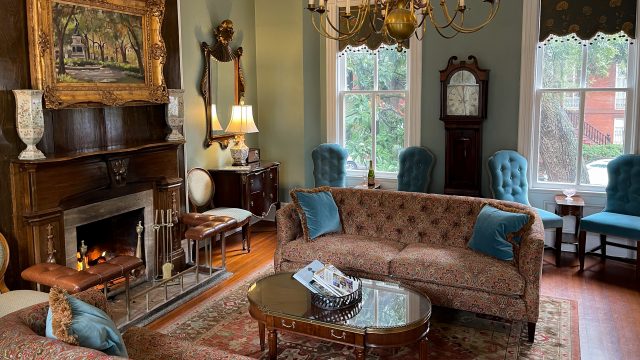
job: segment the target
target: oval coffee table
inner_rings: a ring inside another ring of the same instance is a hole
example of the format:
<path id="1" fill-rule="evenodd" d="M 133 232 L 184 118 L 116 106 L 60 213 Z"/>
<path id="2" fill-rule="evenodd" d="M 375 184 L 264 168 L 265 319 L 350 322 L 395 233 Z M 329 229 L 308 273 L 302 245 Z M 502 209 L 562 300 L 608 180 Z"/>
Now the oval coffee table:
<path id="1" fill-rule="evenodd" d="M 363 279 L 363 299 L 359 305 L 345 310 L 327 311 L 312 305 L 310 291 L 292 277 L 293 273 L 279 273 L 262 279 L 250 285 L 247 295 L 250 304 L 249 311 L 252 317 L 258 321 L 261 350 L 265 349 L 265 330 L 268 330 L 269 359 L 277 359 L 277 332 L 284 331 L 347 345 L 354 346 L 357 360 L 365 359 L 366 348 L 399 347 L 420 342 L 420 360 L 427 359 L 427 337 L 431 312 L 431 302 L 426 296 L 395 283 Z"/>

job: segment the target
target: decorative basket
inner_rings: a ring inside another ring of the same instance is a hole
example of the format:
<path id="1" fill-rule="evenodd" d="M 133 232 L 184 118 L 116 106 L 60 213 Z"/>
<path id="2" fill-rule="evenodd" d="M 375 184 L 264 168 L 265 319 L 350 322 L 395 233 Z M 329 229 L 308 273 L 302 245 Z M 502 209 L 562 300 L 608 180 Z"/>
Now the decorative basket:
<path id="1" fill-rule="evenodd" d="M 309 316 L 311 319 L 315 319 L 323 322 L 338 323 L 343 323 L 355 317 L 362 309 L 363 304 L 362 301 L 359 301 L 354 304 L 345 308 L 336 310 L 328 310 L 322 309 L 316 306 L 313 307 L 312 312 Z"/>
<path id="2" fill-rule="evenodd" d="M 312 303 L 316 306 L 322 309 L 329 310 L 335 310 L 344 309 L 357 303 L 361 301 L 362 297 L 362 283 L 360 279 L 352 276 L 346 276 L 357 283 L 357 290 L 350 294 L 342 296 L 327 296 L 317 293 L 312 293 Z"/>

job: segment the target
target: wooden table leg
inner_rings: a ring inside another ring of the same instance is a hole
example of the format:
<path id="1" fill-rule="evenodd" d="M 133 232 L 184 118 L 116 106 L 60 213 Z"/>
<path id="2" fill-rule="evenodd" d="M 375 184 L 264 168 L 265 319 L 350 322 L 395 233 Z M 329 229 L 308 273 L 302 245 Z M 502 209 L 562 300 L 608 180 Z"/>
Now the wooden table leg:
<path id="1" fill-rule="evenodd" d="M 419 345 L 420 349 L 420 355 L 419 359 L 422 360 L 426 360 L 428 355 L 428 340 L 425 336 L 425 338 L 421 340 Z"/>
<path id="2" fill-rule="evenodd" d="M 366 349 L 364 348 L 355 347 L 355 356 L 356 360 L 363 360 L 365 359 Z"/>
<path id="3" fill-rule="evenodd" d="M 268 338 L 269 348 L 269 359 L 272 360 L 276 360 L 277 358 L 277 334 L 276 329 L 269 328 L 268 332 L 269 332 Z"/>
<path id="4" fill-rule="evenodd" d="M 261 351 L 264 351 L 265 347 L 265 324 L 261 322 L 258 322 L 259 327 L 259 331 L 260 345 Z"/>

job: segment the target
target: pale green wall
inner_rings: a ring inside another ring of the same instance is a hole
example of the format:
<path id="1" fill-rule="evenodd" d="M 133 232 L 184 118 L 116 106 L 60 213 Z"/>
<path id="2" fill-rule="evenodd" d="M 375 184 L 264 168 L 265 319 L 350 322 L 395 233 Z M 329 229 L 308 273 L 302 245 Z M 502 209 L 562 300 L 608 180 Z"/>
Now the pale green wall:
<path id="1" fill-rule="evenodd" d="M 325 78 L 323 41 L 313 30 L 304 7 L 306 0 L 182 0 L 182 37 L 186 115 L 187 161 L 189 166 L 213 164 L 221 158 L 228 160 L 228 156 L 216 156 L 219 149 L 203 151 L 201 144 L 204 132 L 204 110 L 198 91 L 202 62 L 199 47 L 200 40 L 211 41 L 210 30 L 221 20 L 229 18 L 236 24 L 236 42 L 241 40 L 246 53 L 243 60 L 247 81 L 247 102 L 255 106 L 254 112 L 260 132 L 258 136 L 263 159 L 281 161 L 281 198 L 288 201 L 288 192 L 292 187 L 313 185 L 311 150 L 317 145 L 326 141 L 325 102 Z M 493 22 L 478 33 L 462 35 L 448 41 L 440 37 L 431 28 L 423 42 L 422 113 L 421 142 L 435 153 L 437 158 L 431 190 L 442 193 L 444 185 L 444 127 L 439 118 L 439 70 L 445 67 L 449 57 L 455 55 L 463 59 L 470 55 L 478 57 L 481 67 L 491 70 L 488 117 L 484 125 L 483 165 L 489 156 L 499 149 L 516 149 L 518 114 L 521 37 L 522 3 L 518 1 L 505 1 Z M 483 166 L 483 193 L 489 195 L 487 176 Z M 484 8 L 478 5 L 470 9 L 470 13 L 479 14 Z M 257 144 L 256 135 L 251 142 Z"/>
<path id="2" fill-rule="evenodd" d="M 483 128 L 483 196 L 490 196 L 486 163 L 487 158 L 500 149 L 517 149 L 517 145 L 521 43 L 522 1 L 502 1 L 500 11 L 492 22 L 488 26 L 476 33 L 459 35 L 453 39 L 444 39 L 433 31 L 429 32 L 423 42 L 422 111 L 421 143 L 431 149 L 436 156 L 437 160 L 432 179 L 431 191 L 442 194 L 444 187 L 444 156 L 445 136 L 444 125 L 439 119 L 440 84 L 439 79 L 439 70 L 444 69 L 450 56 L 456 56 L 460 59 L 465 59 L 470 55 L 477 56 L 480 67 L 490 70 L 488 116 Z M 478 4 L 469 9 L 469 13 L 482 13 L 483 7 Z"/>
<path id="3" fill-rule="evenodd" d="M 254 113 L 258 113 L 257 104 L 256 43 L 254 0 L 180 0 L 180 9 L 183 81 L 183 86 L 185 90 L 185 121 L 184 130 L 187 141 L 185 149 L 187 168 L 198 166 L 208 168 L 231 163 L 229 151 L 221 151 L 220 147 L 216 144 L 205 150 L 203 144 L 205 133 L 205 109 L 200 93 L 200 83 L 204 60 L 200 48 L 200 42 L 213 43 L 213 28 L 226 19 L 232 20 L 234 24 L 235 34 L 232 48 L 242 46 L 244 51 L 242 62 L 246 83 L 246 90 L 245 97 L 246 103 L 254 106 Z M 250 133 L 247 138 L 248 146 L 258 146 L 258 136 Z M 228 119 L 221 119 L 222 126 L 226 126 Z M 260 118 L 256 116 L 257 125 L 260 130 Z M 233 92 L 232 87 L 226 91 Z"/>
<path id="4" fill-rule="evenodd" d="M 288 201 L 288 191 L 295 187 L 313 185 L 312 178 L 311 150 L 321 142 L 320 128 L 325 125 L 320 116 L 319 38 L 317 34 L 312 33 L 304 13 L 304 0 L 279 0 L 277 1 L 256 1 L 255 6 L 257 63 L 258 75 L 258 97 L 260 125 L 260 142 L 263 159 L 281 161 L 280 184 L 281 199 Z"/>

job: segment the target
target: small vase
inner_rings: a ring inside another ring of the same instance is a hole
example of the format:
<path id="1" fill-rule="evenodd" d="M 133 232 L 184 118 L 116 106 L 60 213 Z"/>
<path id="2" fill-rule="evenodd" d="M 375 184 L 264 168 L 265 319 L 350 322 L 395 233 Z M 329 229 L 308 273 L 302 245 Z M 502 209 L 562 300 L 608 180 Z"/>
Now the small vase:
<path id="1" fill-rule="evenodd" d="M 171 141 L 182 141 L 185 139 L 182 133 L 184 121 L 184 102 L 183 98 L 184 94 L 184 90 L 180 89 L 168 89 L 169 97 L 169 102 L 166 107 L 166 121 L 171 129 L 171 133 L 167 136 L 166 140 Z"/>
<path id="2" fill-rule="evenodd" d="M 20 138 L 28 147 L 20 153 L 19 160 L 36 160 L 45 158 L 44 154 L 36 148 L 36 144 L 42 139 L 44 132 L 44 123 L 42 101 L 43 91 L 39 90 L 13 90 L 16 101 L 16 121 L 17 131 Z"/>

